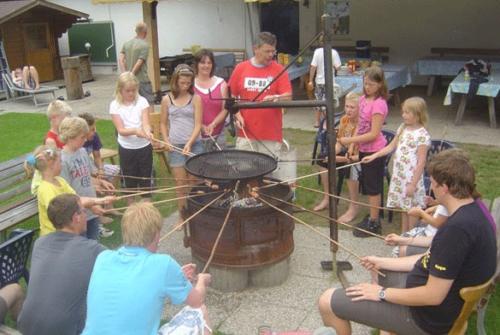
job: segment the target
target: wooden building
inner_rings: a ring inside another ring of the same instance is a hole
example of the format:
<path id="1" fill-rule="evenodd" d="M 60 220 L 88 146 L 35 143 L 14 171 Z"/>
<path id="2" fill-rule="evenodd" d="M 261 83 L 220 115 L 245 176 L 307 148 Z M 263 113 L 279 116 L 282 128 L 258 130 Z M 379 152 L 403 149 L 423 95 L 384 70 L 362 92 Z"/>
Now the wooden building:
<path id="1" fill-rule="evenodd" d="M 62 73 L 58 43 L 58 38 L 74 23 L 79 19 L 87 19 L 89 15 L 45 0 L 0 0 L 0 33 L 10 70 L 27 64 L 35 66 L 39 73 L 41 82 L 62 78 Z"/>

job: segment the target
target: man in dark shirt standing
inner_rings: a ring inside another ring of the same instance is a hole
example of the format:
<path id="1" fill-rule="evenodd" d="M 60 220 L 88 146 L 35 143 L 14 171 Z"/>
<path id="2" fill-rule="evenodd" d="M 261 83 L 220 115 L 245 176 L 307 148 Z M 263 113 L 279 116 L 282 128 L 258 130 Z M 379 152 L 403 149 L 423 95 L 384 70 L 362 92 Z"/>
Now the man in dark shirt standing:
<path id="1" fill-rule="evenodd" d="M 475 186 L 475 172 L 470 162 L 462 151 L 454 149 L 444 151 L 435 156 L 429 164 L 428 169 L 431 176 L 431 185 L 437 200 L 446 207 L 450 215 L 448 219 L 439 229 L 433 240 L 429 251 L 425 254 L 399 258 L 385 258 L 374 256 L 365 257 L 361 263 L 368 269 L 387 270 L 387 277 L 379 279 L 379 284 L 362 283 L 345 289 L 329 289 L 322 294 L 319 301 L 319 309 L 325 325 L 334 327 L 339 335 L 350 334 L 351 330 L 349 320 L 399 334 L 447 334 L 462 309 L 463 301 L 458 294 L 461 288 L 483 284 L 493 276 L 496 268 L 496 243 L 494 231 L 487 218 L 472 197 Z"/>

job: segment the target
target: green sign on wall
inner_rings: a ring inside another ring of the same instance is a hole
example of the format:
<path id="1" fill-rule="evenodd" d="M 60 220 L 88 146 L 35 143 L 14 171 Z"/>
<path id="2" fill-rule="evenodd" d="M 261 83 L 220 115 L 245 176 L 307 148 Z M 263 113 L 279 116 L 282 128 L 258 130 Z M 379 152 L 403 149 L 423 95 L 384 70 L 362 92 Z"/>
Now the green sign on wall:
<path id="1" fill-rule="evenodd" d="M 83 54 L 90 53 L 92 63 L 112 64 L 116 64 L 117 59 L 116 55 L 116 51 L 113 22 L 107 21 L 103 22 L 95 22 L 74 24 L 68 31 L 68 36 L 70 52 L 71 55 Z M 90 45 L 89 49 L 86 48 Z"/>

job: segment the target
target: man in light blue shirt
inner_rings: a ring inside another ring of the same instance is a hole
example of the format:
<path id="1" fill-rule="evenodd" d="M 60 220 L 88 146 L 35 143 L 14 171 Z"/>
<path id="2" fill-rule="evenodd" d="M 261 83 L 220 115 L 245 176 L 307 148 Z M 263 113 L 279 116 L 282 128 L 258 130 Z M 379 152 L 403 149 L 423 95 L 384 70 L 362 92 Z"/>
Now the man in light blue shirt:
<path id="1" fill-rule="evenodd" d="M 210 274 L 198 274 L 196 283 L 192 284 L 195 269 L 193 264 L 189 264 L 182 267 L 169 255 L 156 253 L 158 246 L 162 221 L 161 213 L 151 204 L 146 202 L 132 204 L 124 214 L 122 221 L 122 231 L 124 246 L 116 250 L 104 251 L 97 259 L 92 274 L 89 286 L 87 302 L 87 315 L 86 324 L 83 334 L 88 335 L 97 334 L 101 335 L 112 334 L 157 334 L 163 309 L 164 301 L 167 297 L 173 304 L 186 304 L 191 307 L 198 308 L 203 307 L 206 291 L 206 287 L 210 281 Z"/>

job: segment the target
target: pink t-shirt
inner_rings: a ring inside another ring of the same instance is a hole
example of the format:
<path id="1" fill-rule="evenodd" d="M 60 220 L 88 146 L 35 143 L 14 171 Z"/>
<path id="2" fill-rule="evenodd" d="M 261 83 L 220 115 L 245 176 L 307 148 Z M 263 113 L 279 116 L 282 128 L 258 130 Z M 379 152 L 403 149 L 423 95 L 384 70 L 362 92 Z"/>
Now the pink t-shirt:
<path id="1" fill-rule="evenodd" d="M 372 100 L 366 100 L 366 96 L 361 96 L 359 104 L 359 114 L 358 131 L 357 135 L 362 135 L 371 132 L 372 119 L 374 114 L 382 114 L 384 122 L 388 112 L 388 108 L 386 100 L 380 97 L 376 99 Z M 386 143 L 385 137 L 383 135 L 381 131 L 373 141 L 369 142 L 364 142 L 359 144 L 359 148 L 360 152 L 372 153 L 380 150 L 385 147 Z"/>
<path id="2" fill-rule="evenodd" d="M 202 112 L 203 117 L 202 122 L 203 125 L 208 126 L 217 116 L 222 110 L 223 105 L 222 96 L 222 92 L 221 87 L 224 80 L 217 76 L 214 85 L 209 89 L 205 89 L 200 87 L 195 84 L 194 86 L 194 90 L 197 95 L 200 96 L 202 103 Z M 224 126 L 224 122 L 222 122 L 218 125 L 217 125 L 213 131 L 213 136 L 216 136 L 220 134 Z M 209 137 L 208 135 L 202 134 L 202 137 Z"/>

